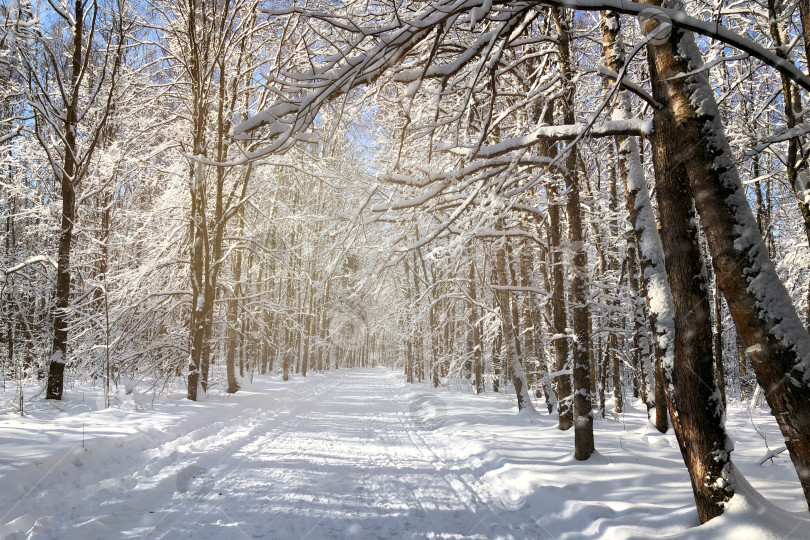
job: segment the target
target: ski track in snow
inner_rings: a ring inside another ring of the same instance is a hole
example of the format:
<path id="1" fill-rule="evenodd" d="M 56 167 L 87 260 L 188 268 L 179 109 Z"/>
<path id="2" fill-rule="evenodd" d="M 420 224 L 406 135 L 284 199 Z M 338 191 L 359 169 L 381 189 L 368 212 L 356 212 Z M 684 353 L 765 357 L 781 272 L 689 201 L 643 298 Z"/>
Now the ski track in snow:
<path id="1" fill-rule="evenodd" d="M 211 494 L 195 505 L 174 529 L 201 538 L 245 537 L 250 538 L 371 538 L 423 537 L 435 532 L 447 537 L 479 537 L 508 536 L 508 528 L 487 505 L 473 495 L 457 488 L 444 472 L 447 467 L 419 436 L 407 412 L 409 390 L 392 374 L 374 370 L 358 372 L 344 371 L 331 381 L 325 380 L 317 385 L 312 396 L 302 396 L 302 405 L 263 435 L 250 442 L 229 457 L 228 473 L 218 475 Z M 155 538 L 171 537 L 173 532 L 160 530 Z M 190 521 L 204 526 L 185 530 L 185 523 Z"/>
<path id="2" fill-rule="evenodd" d="M 448 467 L 423 439 L 409 417 L 408 406 L 413 389 L 403 385 L 400 375 L 380 370 L 338 371 L 307 386 L 286 390 L 282 410 L 250 409 L 232 420 L 218 420 L 142 452 L 149 460 L 142 465 L 134 455 L 128 474 L 115 478 L 104 477 L 85 485 L 59 485 L 59 478 L 50 478 L 28 495 L 29 502 L 4 510 L 1 532 L 9 539 L 20 537 L 82 539 L 117 536 L 140 538 L 290 538 L 423 537 L 435 533 L 445 537 L 509 537 L 509 525 L 463 481 L 448 472 Z M 75 448 L 56 463 L 56 471 L 68 457 L 75 468 L 89 467 L 93 456 Z M 119 453 L 127 454 L 126 442 L 117 444 Z"/>
<path id="3" fill-rule="evenodd" d="M 599 422 L 596 427 L 598 453 L 583 464 L 572 458 L 573 433 L 557 431 L 554 418 L 518 416 L 503 395 L 473 395 L 406 384 L 401 373 L 374 368 L 336 371 L 283 382 L 272 376 L 256 382 L 262 388 L 222 397 L 223 403 L 191 403 L 179 398 L 133 417 L 124 412 L 120 425 L 139 425 L 133 432 L 111 433 L 110 428 L 81 447 L 62 432 L 32 463 L 30 455 L 43 445 L 23 449 L 17 423 L 0 424 L 0 441 L 29 456 L 14 461 L 8 447 L 0 452 L 0 539 L 49 538 L 88 540 L 95 538 L 201 539 L 242 538 L 642 538 L 670 536 L 703 538 L 761 538 L 770 531 L 774 538 L 810 536 L 810 520 L 772 507 L 751 493 L 709 527 L 697 527 L 689 483 L 672 434 L 661 435 L 642 423 Z M 768 498 L 791 510 L 801 510 L 801 493 L 783 454 L 769 467 L 745 465 L 757 461 L 757 444 L 740 447 L 738 464 L 766 490 Z M 731 432 L 750 433 L 751 428 L 730 422 Z M 61 416 L 63 423 L 77 423 L 80 416 Z M 58 416 L 38 429 L 54 429 Z M 771 520 L 756 516 L 758 509 L 767 510 Z M 167 409 L 175 413 L 150 424 Z M 441 407 L 425 410 L 425 399 Z"/>

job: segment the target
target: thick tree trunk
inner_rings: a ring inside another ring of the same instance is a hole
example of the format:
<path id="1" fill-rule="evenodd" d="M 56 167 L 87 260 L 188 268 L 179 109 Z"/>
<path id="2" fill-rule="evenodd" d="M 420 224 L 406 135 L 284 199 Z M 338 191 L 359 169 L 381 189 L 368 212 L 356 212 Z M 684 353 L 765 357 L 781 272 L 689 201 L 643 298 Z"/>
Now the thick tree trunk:
<path id="1" fill-rule="evenodd" d="M 654 97 L 666 106 L 654 113 L 653 155 L 661 221 L 667 225 L 661 229 L 661 238 L 665 254 L 665 263 L 674 302 L 674 364 L 665 363 L 664 368 L 671 383 L 668 403 L 676 435 L 690 476 L 699 519 L 703 523 L 723 513 L 723 504 L 733 496 L 735 483 L 730 457 L 732 446 L 724 431 L 722 403 L 715 384 L 711 328 L 706 290 L 707 285 L 699 247 L 697 226 L 689 190 L 688 163 L 683 161 L 683 153 L 700 143 L 700 137 L 685 137 L 679 133 L 683 102 L 674 102 L 668 83 L 675 57 L 675 44 L 670 42 L 648 48 Z"/>
<path id="2" fill-rule="evenodd" d="M 673 296 L 675 312 L 674 364 L 663 366 L 671 381 L 669 407 L 679 445 L 690 476 L 699 517 L 702 523 L 722 513 L 724 504 L 733 494 L 734 487 L 729 456 L 730 447 L 722 425 L 722 406 L 714 382 L 711 329 L 705 293 L 706 281 L 701 262 L 694 214 L 683 167 L 673 162 L 673 155 L 665 141 L 671 141 L 672 132 L 668 130 L 663 117 L 668 111 L 656 114 L 654 156 L 661 220 L 668 225 L 662 231 L 661 237 L 665 252 L 666 268 Z"/>
<path id="3" fill-rule="evenodd" d="M 784 285 L 778 277 L 745 195 L 721 122 L 714 95 L 704 70 L 701 56 L 692 34 L 675 30 L 669 41 L 662 46 L 650 47 L 649 52 L 665 89 L 668 108 L 672 112 L 675 129 L 669 142 L 690 141 L 687 146 L 679 148 L 679 160 L 685 167 L 697 209 L 700 215 L 720 285 L 737 328 L 745 344 L 759 382 L 781 430 L 807 499 L 810 506 L 810 337 L 801 322 Z"/>
<path id="4" fill-rule="evenodd" d="M 53 341 L 48 376 L 46 398 L 51 399 L 62 400 L 65 366 L 67 359 L 67 343 L 68 339 L 67 320 L 67 309 L 69 305 L 71 284 L 70 261 L 73 225 L 75 218 L 75 194 L 72 181 L 72 176 L 76 166 L 69 168 L 66 162 L 65 173 L 61 181 L 62 201 L 62 208 L 61 231 L 59 237 L 57 268 L 56 294 L 53 315 Z M 72 158 L 65 161 L 73 162 Z"/>

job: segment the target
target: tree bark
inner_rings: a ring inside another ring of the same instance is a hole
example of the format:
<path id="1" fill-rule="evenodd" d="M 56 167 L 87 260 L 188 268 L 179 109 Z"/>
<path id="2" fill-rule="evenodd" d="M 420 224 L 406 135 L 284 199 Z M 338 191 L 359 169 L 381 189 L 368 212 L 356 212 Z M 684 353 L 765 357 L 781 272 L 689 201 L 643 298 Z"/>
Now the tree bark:
<path id="1" fill-rule="evenodd" d="M 588 316 L 587 253 L 584 239 L 581 212 L 579 177 L 576 154 L 576 149 L 566 148 L 568 155 L 566 161 L 568 172 L 564 176 L 568 193 L 566 209 L 568 219 L 569 241 L 574 252 L 570 283 L 574 339 L 573 344 L 573 361 L 575 449 L 575 459 L 580 460 L 587 460 L 594 451 L 593 416 L 590 378 Z M 554 22 L 557 29 L 559 58 L 563 76 L 571 85 L 568 89 L 568 95 L 561 100 L 564 122 L 572 124 L 575 120 L 573 106 L 574 93 L 573 82 L 573 73 L 570 56 L 570 15 L 559 9 L 552 8 Z"/>
<path id="2" fill-rule="evenodd" d="M 61 225 L 58 242 L 57 271 L 55 301 L 53 312 L 53 338 L 46 392 L 46 398 L 60 400 L 63 394 L 65 365 L 67 361 L 68 347 L 67 311 L 70 302 L 71 276 L 70 264 L 73 228 L 76 214 L 75 184 L 77 147 L 76 134 L 78 119 L 79 79 L 83 57 L 84 21 L 84 3 L 80 0 L 76 0 L 74 7 L 74 20 L 72 40 L 73 49 L 71 54 L 69 100 L 66 106 L 64 121 L 64 164 L 59 176 L 60 187 L 62 198 Z"/>
<path id="3" fill-rule="evenodd" d="M 655 168 L 661 222 L 667 225 L 661 229 L 661 238 L 665 254 L 665 263 L 674 302 L 674 363 L 663 366 L 671 383 L 668 389 L 668 406 L 683 458 L 689 472 L 699 519 L 703 523 L 723 513 L 723 504 L 733 496 L 735 486 L 730 456 L 732 446 L 724 431 L 722 402 L 715 385 L 711 329 L 706 291 L 707 285 L 699 247 L 697 224 L 689 191 L 688 162 L 683 159 L 683 153 L 700 144 L 701 137 L 684 137 L 679 131 L 684 105 L 671 91 L 670 80 L 677 53 L 677 41 L 670 41 L 658 46 L 650 46 L 648 50 L 654 97 L 666 106 L 654 112 L 653 160 Z M 654 30 L 647 24 L 646 33 Z"/>
<path id="4" fill-rule="evenodd" d="M 679 149 L 678 159 L 684 166 L 705 233 L 720 284 L 736 326 L 746 346 L 758 380 L 785 439 L 786 446 L 796 469 L 807 500 L 810 506 L 810 343 L 810 337 L 801 322 L 784 285 L 778 277 L 745 195 L 721 122 L 714 95 L 704 70 L 700 52 L 691 33 L 675 30 L 666 44 L 649 47 L 649 53 L 666 94 L 667 109 L 672 113 L 674 128 L 670 142 L 690 141 Z M 647 31 L 653 30 L 648 20 Z"/>
<path id="5" fill-rule="evenodd" d="M 530 399 L 525 373 L 518 354 L 518 348 L 515 329 L 517 322 L 513 317 L 514 313 L 511 304 L 512 297 L 508 291 L 501 288 L 497 290 L 496 294 L 501 316 L 502 328 L 503 333 L 506 359 L 510 372 L 515 391 L 519 411 L 525 408 L 534 412 L 533 404 Z M 498 246 L 496 250 L 496 265 L 497 281 L 501 287 L 508 287 L 510 283 L 506 259 L 506 246 Z M 500 228 L 500 222 L 496 227 Z M 509 241 L 505 237 L 504 242 Z"/>

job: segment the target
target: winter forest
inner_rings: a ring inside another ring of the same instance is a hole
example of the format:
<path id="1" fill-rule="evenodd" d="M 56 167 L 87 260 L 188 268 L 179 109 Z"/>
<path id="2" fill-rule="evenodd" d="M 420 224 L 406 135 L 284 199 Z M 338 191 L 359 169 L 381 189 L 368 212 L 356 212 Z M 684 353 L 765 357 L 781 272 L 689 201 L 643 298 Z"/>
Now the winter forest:
<path id="1" fill-rule="evenodd" d="M 810 0 L 344 0 L 4 0 L 0 6 L 0 363 L 0 536 L 7 538 L 810 538 L 810 122 Z"/>

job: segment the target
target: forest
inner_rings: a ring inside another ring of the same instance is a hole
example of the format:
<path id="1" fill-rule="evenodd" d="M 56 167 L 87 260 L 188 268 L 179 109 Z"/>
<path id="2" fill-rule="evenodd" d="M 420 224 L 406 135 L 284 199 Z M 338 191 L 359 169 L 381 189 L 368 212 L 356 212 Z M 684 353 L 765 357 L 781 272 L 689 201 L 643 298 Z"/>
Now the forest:
<path id="1" fill-rule="evenodd" d="M 674 435 L 700 525 L 722 515 L 746 480 L 733 462 L 734 438 L 726 428 L 727 410 L 762 408 L 781 437 L 769 459 L 780 455 L 810 506 L 810 162 L 810 0 L 342 0 L 4 0 L 0 12 L 0 355 L 3 381 L 2 422 L 59 405 L 88 385 L 100 390 L 104 408 L 120 408 L 135 387 L 155 397 L 178 391 L 190 402 L 253 391 L 255 378 L 268 377 L 293 385 L 302 377 L 336 377 L 349 368 L 388 368 L 416 388 L 459 390 L 479 398 L 502 394 L 522 416 L 552 421 L 556 430 L 573 433 L 569 450 L 577 462 L 593 461 L 600 451 L 600 429 L 637 408 L 659 433 Z"/>

